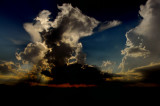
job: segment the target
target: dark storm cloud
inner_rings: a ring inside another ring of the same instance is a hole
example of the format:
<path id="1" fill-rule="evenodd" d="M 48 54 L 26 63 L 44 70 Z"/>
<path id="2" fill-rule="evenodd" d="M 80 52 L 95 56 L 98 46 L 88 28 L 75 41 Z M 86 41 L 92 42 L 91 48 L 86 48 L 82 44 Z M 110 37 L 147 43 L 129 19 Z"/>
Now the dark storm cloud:
<path id="1" fill-rule="evenodd" d="M 54 48 L 54 50 L 50 51 L 48 51 L 46 55 L 45 56 L 45 57 L 48 61 L 48 63 L 53 64 L 57 66 L 62 66 L 66 64 L 67 64 L 68 60 L 72 55 L 72 54 L 74 51 L 69 45 L 64 43 L 60 43 L 60 46 L 55 46 L 57 45 L 53 46 L 52 44 L 52 48 Z"/>
<path id="2" fill-rule="evenodd" d="M 114 76 L 111 74 L 105 73 L 105 74 L 103 73 L 96 67 L 91 66 L 87 65 L 78 64 L 76 63 L 77 64 L 73 64 L 66 66 L 68 65 L 61 67 L 56 67 L 52 69 L 51 73 L 47 71 L 46 70 L 42 71 L 42 75 L 43 74 L 50 77 L 54 78 L 53 82 L 51 83 L 63 83 L 80 84 L 97 84 L 104 83 L 106 77 L 107 78 L 111 78 Z"/>
<path id="3" fill-rule="evenodd" d="M 133 71 L 136 73 L 140 73 L 142 77 L 142 81 L 149 83 L 156 83 L 160 84 L 160 64 L 152 64 L 154 65 L 145 66 L 138 68 L 137 68 Z"/>

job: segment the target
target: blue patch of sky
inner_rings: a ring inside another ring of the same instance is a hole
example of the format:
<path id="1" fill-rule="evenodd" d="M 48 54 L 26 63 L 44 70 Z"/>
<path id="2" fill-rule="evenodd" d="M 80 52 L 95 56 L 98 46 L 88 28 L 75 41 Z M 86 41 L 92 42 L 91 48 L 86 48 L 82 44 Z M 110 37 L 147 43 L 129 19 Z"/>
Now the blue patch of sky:
<path id="1" fill-rule="evenodd" d="M 104 61 L 109 60 L 113 62 L 116 62 L 117 67 L 121 61 L 123 56 L 121 54 L 121 50 L 125 48 L 126 38 L 125 36 L 126 32 L 135 27 L 139 22 L 139 20 L 133 20 L 129 22 L 122 22 L 122 24 L 116 27 L 111 28 L 103 31 L 101 32 L 96 32 L 91 36 L 85 37 L 81 39 L 80 38 L 80 42 L 82 42 L 83 46 L 83 50 L 87 55 L 87 60 L 86 60 L 88 64 L 94 65 L 101 66 L 103 60 Z"/>
<path id="2" fill-rule="evenodd" d="M 0 60 L 15 60 L 15 53 L 19 47 L 19 49 L 23 49 L 27 44 L 28 43 L 30 42 L 30 38 L 27 32 L 24 30 L 23 25 L 24 24 L 19 24 L 15 21 L 12 20 L 5 17 L 2 17 L 1 15 L 0 20 L 0 38 L 1 36 L 0 43 Z M 19 44 L 14 44 L 17 42 L 19 42 Z"/>

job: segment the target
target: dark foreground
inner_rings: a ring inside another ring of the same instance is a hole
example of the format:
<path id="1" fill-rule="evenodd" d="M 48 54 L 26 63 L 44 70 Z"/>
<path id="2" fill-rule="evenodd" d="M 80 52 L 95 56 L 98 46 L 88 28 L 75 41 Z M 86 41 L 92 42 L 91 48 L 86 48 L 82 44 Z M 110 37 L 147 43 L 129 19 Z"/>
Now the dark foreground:
<path id="1" fill-rule="evenodd" d="M 146 100 L 146 101 L 150 100 L 159 101 L 160 89 L 159 87 L 117 87 L 119 86 L 113 87 L 100 87 L 80 88 L 53 88 L 36 86 L 32 87 L 26 86 L 12 86 L 0 85 L 0 97 L 1 97 L 0 101 L 1 103 L 10 104 L 25 104 L 29 105 L 31 104 L 40 105 L 38 104 L 44 105 L 53 104 L 58 102 L 59 103 L 69 103 L 73 101 L 78 103 L 81 102 L 85 101 L 89 102 L 102 101 L 107 103 L 108 102 L 120 100 L 123 101 L 131 100 L 135 102 L 136 101 Z"/>

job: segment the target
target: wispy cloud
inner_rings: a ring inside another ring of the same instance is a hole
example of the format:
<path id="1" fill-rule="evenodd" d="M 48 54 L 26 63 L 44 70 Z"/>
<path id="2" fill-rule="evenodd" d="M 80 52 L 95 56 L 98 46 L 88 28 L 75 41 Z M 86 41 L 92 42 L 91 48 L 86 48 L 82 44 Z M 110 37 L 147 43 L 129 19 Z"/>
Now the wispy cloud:
<path id="1" fill-rule="evenodd" d="M 22 45 L 26 43 L 25 41 L 20 40 L 10 39 L 10 41 L 11 41 L 16 45 Z"/>
<path id="2" fill-rule="evenodd" d="M 102 22 L 99 28 L 99 31 L 102 31 L 110 28 L 115 27 L 121 24 L 123 22 L 116 20 L 112 20 L 114 21 L 107 21 L 103 23 Z"/>

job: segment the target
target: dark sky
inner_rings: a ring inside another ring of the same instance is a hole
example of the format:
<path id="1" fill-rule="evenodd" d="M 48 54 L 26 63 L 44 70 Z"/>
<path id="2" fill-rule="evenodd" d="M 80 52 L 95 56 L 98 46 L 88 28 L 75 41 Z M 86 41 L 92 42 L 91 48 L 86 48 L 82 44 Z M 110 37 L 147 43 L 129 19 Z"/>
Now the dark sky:
<path id="1" fill-rule="evenodd" d="M 101 21 L 105 21 L 106 19 L 110 20 L 114 19 L 118 19 L 124 21 L 136 18 L 138 14 L 137 15 L 139 8 L 140 5 L 145 3 L 147 1 L 145 0 L 97 0 L 73 0 L 22 0 L 24 1 L 18 0 L 1 0 L 0 3 L 1 13 L 6 16 L 10 17 L 13 19 L 27 20 L 29 18 L 33 18 L 35 14 L 36 14 L 42 10 L 45 9 L 47 9 L 54 13 L 53 16 L 55 16 L 57 11 L 57 4 L 61 5 L 64 3 L 71 3 L 75 8 L 75 6 L 79 8 L 84 13 L 97 19 Z"/>
<path id="2" fill-rule="evenodd" d="M 138 13 L 140 5 L 145 3 L 147 1 L 145 0 L 59 0 L 58 3 L 59 4 L 61 4 L 65 2 L 70 3 L 74 6 L 78 7 L 81 10 L 86 14 L 90 16 L 94 17 L 99 20 L 103 21 L 110 20 L 117 19 L 123 21 L 127 21 L 132 20 L 136 18 L 137 18 Z"/>

